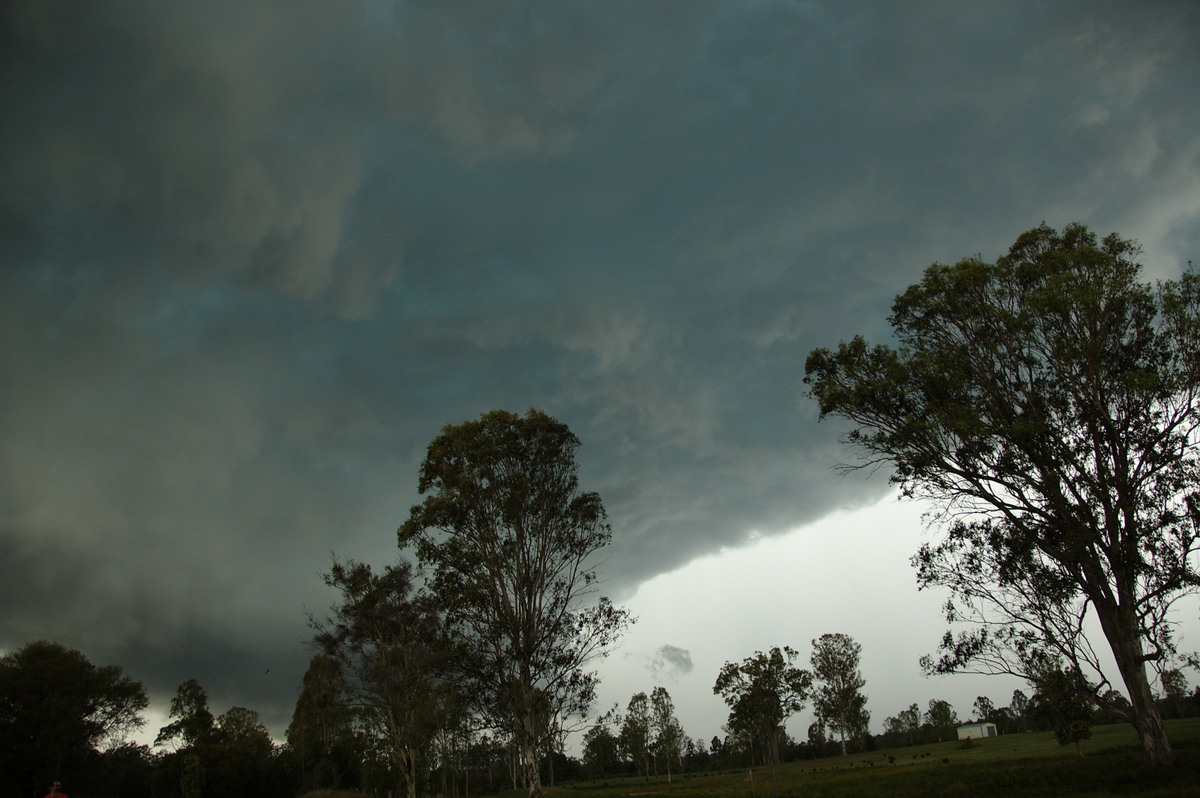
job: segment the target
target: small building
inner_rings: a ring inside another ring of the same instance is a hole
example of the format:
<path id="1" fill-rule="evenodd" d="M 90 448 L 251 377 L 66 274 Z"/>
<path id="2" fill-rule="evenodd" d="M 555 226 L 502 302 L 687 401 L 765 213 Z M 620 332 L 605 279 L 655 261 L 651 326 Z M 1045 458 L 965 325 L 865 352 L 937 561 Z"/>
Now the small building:
<path id="1" fill-rule="evenodd" d="M 998 735 L 997 727 L 994 723 L 986 722 L 977 722 L 975 723 L 964 724 L 957 727 L 957 735 L 959 740 L 973 739 L 980 739 L 988 737 L 993 737 Z"/>

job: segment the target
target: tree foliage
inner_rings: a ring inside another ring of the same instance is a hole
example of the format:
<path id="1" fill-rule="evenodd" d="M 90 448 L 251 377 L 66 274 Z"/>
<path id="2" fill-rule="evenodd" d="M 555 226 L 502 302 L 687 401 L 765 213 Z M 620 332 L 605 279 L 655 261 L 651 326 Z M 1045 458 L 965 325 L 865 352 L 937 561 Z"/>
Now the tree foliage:
<path id="1" fill-rule="evenodd" d="M 269 796 L 290 793 L 291 784 L 281 777 L 276 746 L 256 711 L 236 705 L 215 718 L 210 709 L 207 693 L 196 679 L 188 679 L 180 685 L 171 703 L 170 723 L 160 729 L 156 744 L 173 743 L 176 748 L 159 756 L 153 769 L 154 795 L 211 798 L 241 795 Z"/>
<path id="2" fill-rule="evenodd" d="M 1029 677 L 1030 663 L 1044 652 L 1089 675 L 1089 689 L 1098 696 L 1112 683 L 1084 630 L 1084 620 L 1094 611 L 1132 701 L 1133 718 L 1149 763 L 1174 760 L 1147 681 L 1146 665 L 1173 652 L 1169 611 L 1175 601 L 1197 588 L 1196 552 L 1200 528 L 1200 404 L 1200 276 L 1190 274 L 1152 286 L 1139 281 L 1136 246 L 1114 234 L 1100 241 L 1081 224 L 1058 232 L 1044 225 L 1022 235 L 1005 256 L 990 264 L 977 258 L 927 268 L 922 281 L 896 298 L 890 319 L 898 346 L 869 345 L 861 338 L 809 354 L 805 378 L 823 416 L 839 416 L 853 423 L 847 441 L 862 455 L 855 467 L 888 467 L 905 495 L 937 500 L 948 530 L 942 542 L 923 547 L 915 559 L 920 585 L 949 587 L 948 621 L 974 627 L 944 639 L 941 658 L 925 661 L 931 672 L 1004 672 Z"/>
<path id="3" fill-rule="evenodd" d="M 296 757 L 301 777 L 301 787 L 307 791 L 344 787 L 355 783 L 358 775 L 354 721 L 354 712 L 342 683 L 339 662 L 329 655 L 318 653 L 313 656 L 303 678 L 302 686 L 286 736 L 289 751 Z"/>
<path id="4" fill-rule="evenodd" d="M 775 767 L 781 762 L 780 743 L 786 720 L 803 708 L 811 690 L 812 676 L 808 671 L 793 665 L 798 653 L 787 646 L 771 648 L 766 654 L 760 651 L 738 663 L 728 662 L 724 664 L 714 685 L 713 692 L 722 696 L 731 711 L 729 725 L 733 729 L 750 730 L 766 744 L 772 766 L 773 784 L 775 777 Z"/>
<path id="5" fill-rule="evenodd" d="M 169 716 L 174 719 L 160 730 L 155 740 L 155 746 L 162 745 L 178 740 L 184 748 L 211 740 L 216 730 L 216 721 L 209 707 L 207 693 L 196 679 L 192 678 L 180 684 L 171 702 Z"/>
<path id="6" fill-rule="evenodd" d="M 885 729 L 888 733 L 906 740 L 908 745 L 914 745 L 921 726 L 921 713 L 919 705 L 915 703 L 901 711 L 895 716 L 888 717 L 885 721 Z"/>
<path id="7" fill-rule="evenodd" d="M 955 710 L 949 702 L 938 699 L 931 699 L 924 717 L 925 723 L 936 733 L 939 740 L 946 739 L 954 739 L 955 733 L 955 727 L 959 724 L 959 719 Z"/>
<path id="8" fill-rule="evenodd" d="M 216 725 L 220 734 L 221 743 L 246 759 L 258 762 L 267 760 L 273 752 L 274 743 L 258 712 L 241 706 L 234 706 L 216 718 Z"/>
<path id="9" fill-rule="evenodd" d="M 867 697 L 861 692 L 866 683 L 860 672 L 861 646 L 849 636 L 841 633 L 827 633 L 812 641 L 813 648 L 810 660 L 813 676 L 817 685 L 814 695 L 814 707 L 817 715 L 829 729 L 839 735 L 843 754 L 847 754 L 847 740 L 860 738 L 866 734 L 869 726 L 870 714 L 865 708 Z"/>
<path id="10" fill-rule="evenodd" d="M 664 687 L 656 686 L 650 695 L 652 741 L 651 746 L 656 762 L 664 765 L 670 784 L 674 765 L 682 762 L 686 736 L 675 714 L 674 704 L 668 692 Z"/>
<path id="11" fill-rule="evenodd" d="M 582 753 L 585 770 L 592 777 L 604 775 L 615 770 L 618 764 L 619 742 L 617 737 L 606 722 L 602 721 L 592 726 L 584 735 Z"/>
<path id="12" fill-rule="evenodd" d="M 1162 687 L 1163 697 L 1172 717 L 1184 717 L 1183 703 L 1188 693 L 1188 683 L 1182 668 L 1176 667 L 1163 667 L 1158 675 Z"/>
<path id="13" fill-rule="evenodd" d="M 645 692 L 639 692 L 632 696 L 621 719 L 619 737 L 620 748 L 627 757 L 634 762 L 637 768 L 648 781 L 650 773 L 650 763 L 652 736 L 652 719 L 649 698 Z"/>
<path id="14" fill-rule="evenodd" d="M 1089 698 L 1090 692 L 1086 681 L 1076 669 L 1068 667 L 1064 669 L 1058 661 L 1043 661 L 1036 670 L 1034 682 L 1035 692 L 1031 700 L 1031 712 L 1044 724 L 1053 729 L 1057 741 L 1062 745 L 1074 744 L 1078 753 L 1082 756 L 1081 741 L 1090 738 L 1093 719 L 1093 703 Z"/>
<path id="15" fill-rule="evenodd" d="M 34 641 L 0 658 L 0 782 L 28 794 L 32 789 L 44 789 L 64 768 L 78 772 L 95 756 L 98 748 L 121 743 L 126 735 L 143 724 L 141 713 L 149 704 L 143 685 L 125 675 L 121 666 L 95 666 L 80 652 L 49 641 Z"/>
<path id="16" fill-rule="evenodd" d="M 611 533 L 599 495 L 579 490 L 575 451 L 581 443 L 565 424 L 532 409 L 524 416 L 495 410 L 474 421 L 446 427 L 430 445 L 420 469 L 418 488 L 425 497 L 398 531 L 400 545 L 414 547 L 418 560 L 429 568 L 432 587 L 446 611 L 454 631 L 465 643 L 458 656 L 478 711 L 520 743 L 531 795 L 541 794 L 539 756 L 544 719 L 582 717 L 594 699 L 596 677 L 584 667 L 594 657 L 604 653 L 629 623 L 628 613 L 603 597 L 589 604 L 595 592 L 594 555 L 610 543 Z"/>
<path id="17" fill-rule="evenodd" d="M 1029 709 L 1029 699 L 1022 690 L 1018 689 L 1013 692 L 1009 708 L 1014 722 L 1021 731 L 1027 731 L 1027 716 Z"/>
<path id="18" fill-rule="evenodd" d="M 392 564 L 376 574 L 368 564 L 334 562 L 324 581 L 342 593 L 327 619 L 310 619 L 317 632 L 315 641 L 334 667 L 330 674 L 356 711 L 362 728 L 381 742 L 395 771 L 401 775 L 408 796 L 415 797 L 420 764 L 441 724 L 443 705 L 452 698 L 446 671 L 450 652 L 439 611 L 431 597 L 416 592 L 411 563 Z"/>
<path id="19" fill-rule="evenodd" d="M 994 704 L 990 698 L 986 696 L 978 696 L 975 701 L 973 707 L 973 713 L 974 717 L 977 722 L 994 722 L 994 717 L 997 710 Z"/>

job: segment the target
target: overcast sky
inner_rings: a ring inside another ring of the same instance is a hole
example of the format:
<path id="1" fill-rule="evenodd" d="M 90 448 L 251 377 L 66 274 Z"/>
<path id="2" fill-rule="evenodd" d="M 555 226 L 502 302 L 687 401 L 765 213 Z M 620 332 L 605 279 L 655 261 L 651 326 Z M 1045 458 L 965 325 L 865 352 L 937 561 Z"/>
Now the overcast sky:
<path id="1" fill-rule="evenodd" d="M 1194 2 L 447 2 L 4 2 L 0 13 L 0 650 L 46 637 L 127 669 L 164 705 L 182 680 L 198 678 L 218 713 L 237 703 L 259 711 L 278 734 L 288 722 L 309 656 L 305 612 L 321 612 L 333 598 L 320 581 L 332 553 L 381 565 L 397 558 L 395 530 L 416 501 L 417 465 L 439 428 L 497 409 L 543 409 L 579 435 L 582 487 L 602 494 L 614 532 L 605 585 L 642 618 L 624 646 L 604 663 L 606 702 L 662 684 L 672 691 L 689 735 L 710 739 L 726 715 L 710 689 L 721 663 L 772 645 L 793 645 L 806 661 L 812 637 L 838 630 L 861 640 L 875 726 L 911 702 L 981 691 L 920 677 L 914 660 L 941 636 L 937 597 L 917 594 L 908 558 L 920 542 L 919 510 L 890 501 L 885 476 L 839 478 L 841 426 L 818 420 L 801 382 L 806 353 L 859 333 L 881 339 L 891 300 L 932 262 L 1001 254 L 1024 229 L 1077 221 L 1140 241 L 1149 277 L 1176 276 L 1200 251 L 1200 10 Z M 997 683 L 992 696 L 1005 705 L 1014 685 Z"/>

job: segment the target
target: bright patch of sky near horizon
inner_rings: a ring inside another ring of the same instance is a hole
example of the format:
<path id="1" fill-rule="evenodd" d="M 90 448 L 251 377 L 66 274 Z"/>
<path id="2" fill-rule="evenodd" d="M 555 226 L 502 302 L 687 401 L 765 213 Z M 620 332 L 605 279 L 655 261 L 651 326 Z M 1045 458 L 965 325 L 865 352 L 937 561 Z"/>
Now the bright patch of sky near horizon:
<path id="1" fill-rule="evenodd" d="M 721 666 L 775 646 L 791 646 L 799 653 L 795 663 L 808 669 L 812 640 L 827 632 L 847 633 L 863 646 L 861 665 L 873 733 L 882 733 L 885 720 L 916 702 L 924 712 L 932 698 L 951 702 L 963 722 L 970 720 L 976 697 L 989 696 L 997 707 L 1007 706 L 1016 688 L 1032 696 L 1030 684 L 1011 676 L 958 675 L 928 677 L 919 670 L 918 659 L 933 652 L 946 629 L 941 613 L 947 594 L 939 590 L 919 591 L 909 560 L 923 542 L 935 540 L 940 533 L 921 518 L 928 506 L 889 495 L 868 507 L 833 512 L 813 524 L 739 548 L 709 555 L 642 583 L 626 604 L 639 619 L 616 651 L 596 668 L 603 678 L 596 709 L 603 712 L 616 703 L 622 712 L 633 694 L 663 685 L 672 695 L 685 732 L 708 743 L 728 718 L 728 707 L 711 690 Z M 1189 605 L 1175 613 L 1181 651 L 1200 650 L 1200 619 Z M 788 732 L 797 740 L 807 739 L 807 726 L 815 720 L 810 705 L 788 722 Z M 680 668 L 660 655 L 664 645 L 685 654 L 690 668 Z M 1110 657 L 1101 652 L 1110 678 L 1118 678 Z M 1090 623 L 1091 640 L 1103 647 L 1103 635 Z"/>
<path id="2" fill-rule="evenodd" d="M 919 505 L 889 496 L 867 508 L 835 511 L 815 523 L 743 548 L 712 554 L 643 583 L 626 604 L 640 619 L 615 653 L 598 667 L 603 680 L 598 703 L 601 710 L 617 703 L 622 711 L 632 694 L 662 685 L 672 694 L 685 732 L 708 743 L 728 717 L 728 707 L 711 690 L 721 666 L 775 646 L 790 646 L 798 652 L 797 665 L 808 668 L 812 640 L 827 632 L 847 633 L 863 646 L 861 665 L 874 734 L 882 731 L 884 719 L 917 702 L 924 710 L 932 698 L 950 701 L 965 721 L 977 696 L 990 695 L 998 706 L 1006 706 L 1014 688 L 1032 692 L 1023 681 L 1008 677 L 924 677 L 918 666 L 918 657 L 933 652 L 944 630 L 940 608 L 946 597 L 931 591 L 918 593 L 913 571 L 906 565 L 926 536 Z M 657 651 L 666 644 L 689 653 L 692 669 L 686 672 L 663 662 Z M 814 720 L 811 705 L 788 722 L 789 733 L 797 740 L 807 739 L 807 727 Z"/>

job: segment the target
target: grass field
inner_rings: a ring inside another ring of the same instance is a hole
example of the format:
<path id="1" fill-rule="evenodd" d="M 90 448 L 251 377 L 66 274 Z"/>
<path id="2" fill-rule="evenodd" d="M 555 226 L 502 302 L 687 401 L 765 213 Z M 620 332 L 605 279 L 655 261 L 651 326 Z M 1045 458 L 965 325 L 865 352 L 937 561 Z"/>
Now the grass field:
<path id="1" fill-rule="evenodd" d="M 1049 732 L 1009 735 L 977 741 L 970 748 L 962 748 L 957 741 L 785 764 L 778 770 L 779 795 L 789 798 L 864 796 L 913 797 L 1011 798 L 1027 796 L 1200 796 L 1200 717 L 1166 722 L 1180 765 L 1167 769 L 1150 769 L 1142 765 L 1140 748 L 1132 727 L 1127 724 L 1094 727 L 1092 738 L 1082 744 L 1082 759 L 1072 746 L 1060 747 Z M 676 775 L 671 785 L 663 778 L 622 778 L 560 784 L 548 794 L 581 798 L 608 798 L 658 795 L 679 798 L 768 798 L 773 795 L 770 768 L 755 768 L 753 774 L 748 770 Z M 524 795 L 515 790 L 506 796 Z"/>

